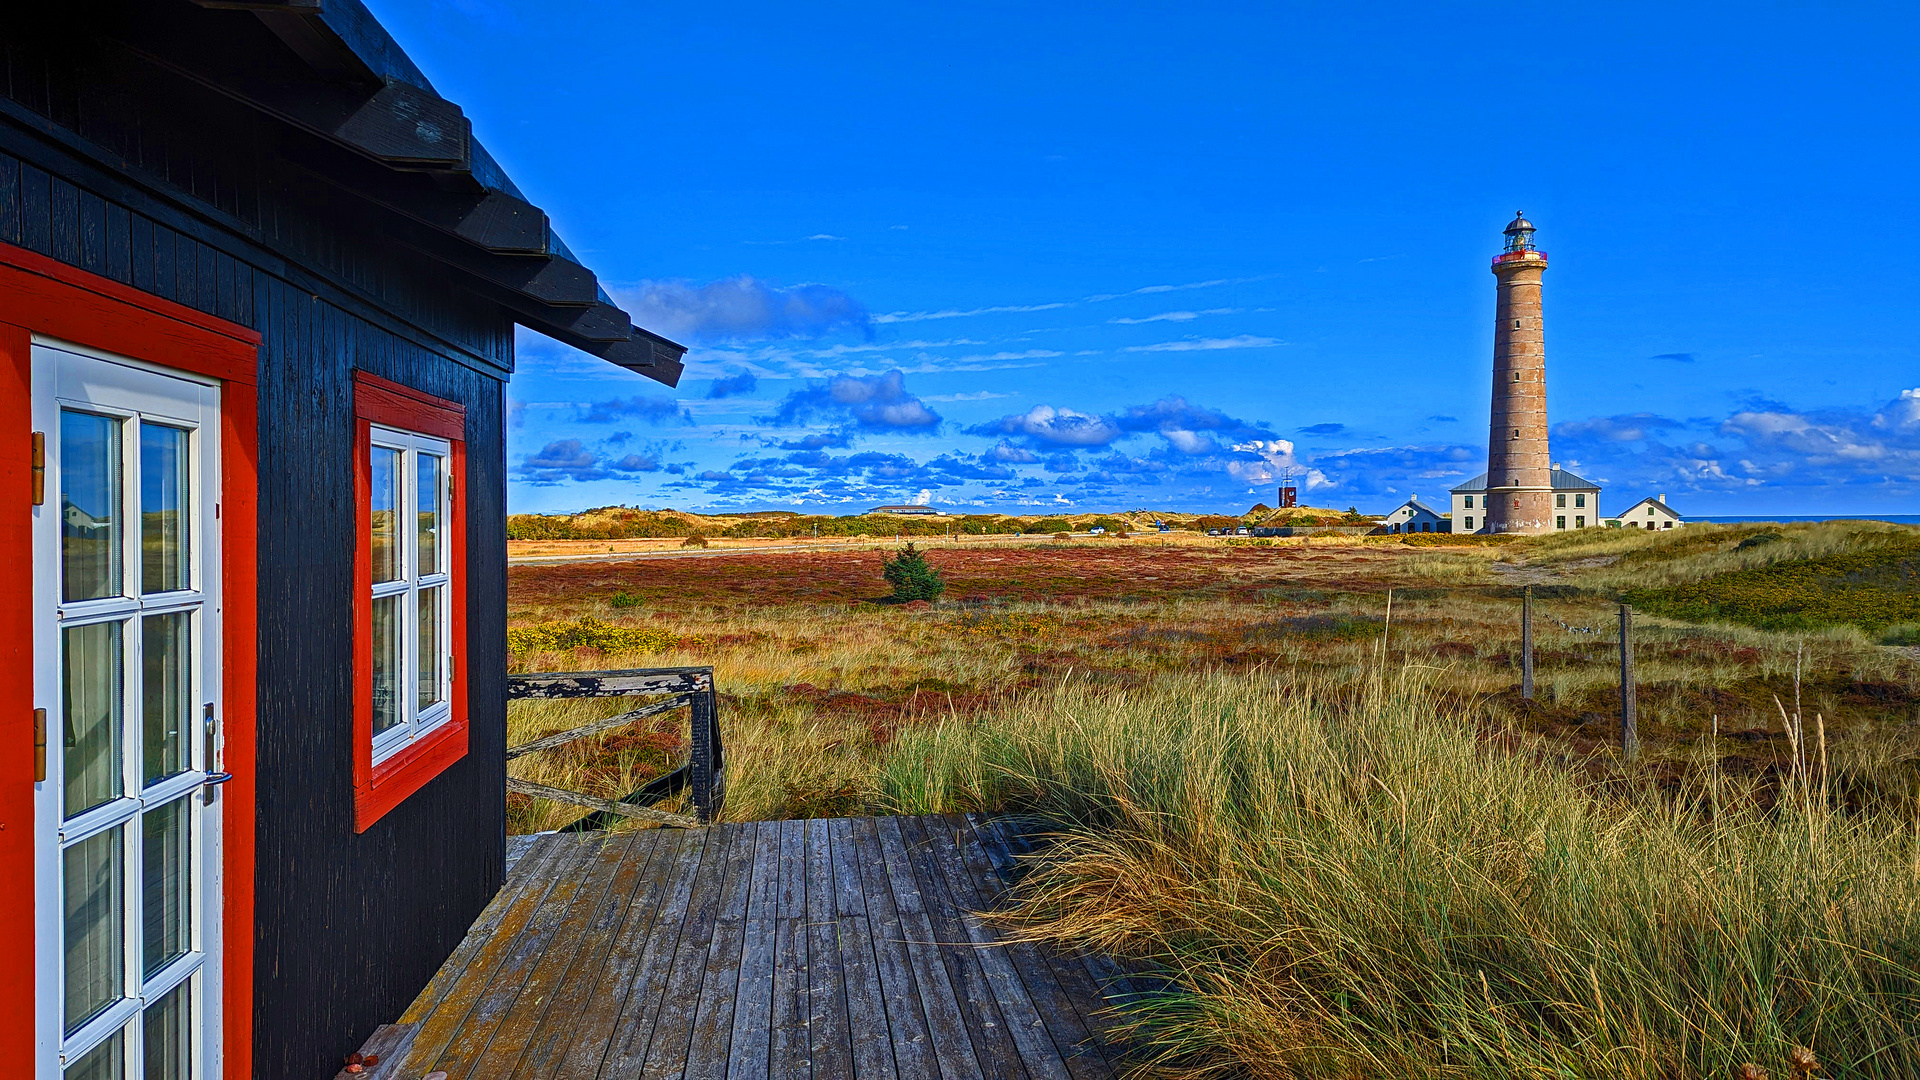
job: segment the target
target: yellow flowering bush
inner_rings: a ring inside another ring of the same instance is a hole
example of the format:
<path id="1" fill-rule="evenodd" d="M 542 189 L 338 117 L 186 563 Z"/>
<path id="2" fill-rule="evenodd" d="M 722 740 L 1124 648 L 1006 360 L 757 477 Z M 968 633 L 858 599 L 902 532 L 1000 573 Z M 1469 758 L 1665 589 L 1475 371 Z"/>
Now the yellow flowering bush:
<path id="1" fill-rule="evenodd" d="M 531 626 L 512 628 L 507 631 L 509 650 L 516 654 L 546 651 L 569 651 L 582 648 L 592 648 L 610 652 L 650 652 L 663 651 L 684 643 L 688 640 L 660 627 L 625 627 L 613 625 L 591 617 L 582 617 L 576 620 L 543 623 Z"/>

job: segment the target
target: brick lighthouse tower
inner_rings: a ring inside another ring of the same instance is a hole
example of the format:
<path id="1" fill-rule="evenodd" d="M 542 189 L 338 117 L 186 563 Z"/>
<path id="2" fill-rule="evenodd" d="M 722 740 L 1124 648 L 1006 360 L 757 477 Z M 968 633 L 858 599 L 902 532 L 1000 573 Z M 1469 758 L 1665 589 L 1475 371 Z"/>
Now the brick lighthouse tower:
<path id="1" fill-rule="evenodd" d="M 1504 251 L 1491 262 L 1497 281 L 1497 309 L 1488 460 L 1485 495 L 1486 533 L 1536 533 L 1550 531 L 1552 488 L 1546 405 L 1541 285 L 1548 258 L 1533 246 L 1534 226 L 1519 213 L 1505 229 Z"/>

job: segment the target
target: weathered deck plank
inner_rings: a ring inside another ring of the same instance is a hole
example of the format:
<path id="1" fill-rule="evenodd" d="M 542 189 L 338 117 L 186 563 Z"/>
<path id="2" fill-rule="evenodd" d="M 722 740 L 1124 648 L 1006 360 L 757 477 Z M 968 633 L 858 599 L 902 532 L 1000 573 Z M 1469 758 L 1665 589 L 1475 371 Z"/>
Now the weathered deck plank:
<path id="1" fill-rule="evenodd" d="M 615 875 L 583 932 L 588 943 L 566 973 L 547 1010 L 548 1019 L 530 1043 L 514 1074 L 515 1080 L 554 1076 L 570 1047 L 573 1033 L 581 1026 L 582 1016 L 591 1007 L 592 995 L 618 939 L 617 930 L 625 920 L 663 830 L 651 830 L 608 839 L 603 855 L 618 860 Z"/>
<path id="2" fill-rule="evenodd" d="M 832 1080 L 1108 1080 L 1119 1062 L 1090 964 L 1028 943 L 1008 943 L 982 915 L 1017 877 L 1022 841 L 990 819 L 973 817 L 849 819 L 724 824 L 702 831 L 649 830 L 607 837 L 541 836 L 525 848 L 502 892 L 403 1018 L 408 1044 L 383 1027 L 394 1077 L 414 1078 L 438 1068 L 452 1080 L 720 1080 L 724 1078 Z"/>
<path id="3" fill-rule="evenodd" d="M 726 869 L 699 992 L 699 1001 L 689 1040 L 683 1077 L 687 1080 L 721 1080 L 726 1076 L 731 1039 L 738 1000 L 746 933 L 746 919 L 753 883 L 758 823 L 749 822 L 720 827 L 726 830 Z"/>
<path id="4" fill-rule="evenodd" d="M 896 819 L 906 851 L 905 866 L 915 879 L 918 893 L 932 931 L 929 940 L 947 970 L 981 1068 L 988 1080 L 1025 1080 L 1028 1074 L 1021 1061 L 1021 1052 L 1001 1015 L 992 986 L 969 939 L 959 911 L 946 887 L 923 818 Z"/>

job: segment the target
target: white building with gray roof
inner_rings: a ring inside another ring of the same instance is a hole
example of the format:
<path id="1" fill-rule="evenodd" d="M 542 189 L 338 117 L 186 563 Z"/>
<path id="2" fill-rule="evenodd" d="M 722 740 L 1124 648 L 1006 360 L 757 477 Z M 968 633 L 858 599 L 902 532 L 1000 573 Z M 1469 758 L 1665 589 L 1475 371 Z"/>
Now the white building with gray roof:
<path id="1" fill-rule="evenodd" d="M 1564 469 L 1556 462 L 1551 465 L 1552 531 L 1600 526 L 1600 485 Z M 1487 475 L 1483 473 L 1464 484 L 1452 488 L 1451 531 L 1463 533 L 1484 533 L 1487 514 Z"/>
<path id="2" fill-rule="evenodd" d="M 1389 533 L 1450 532 L 1448 521 L 1443 513 L 1420 501 L 1417 494 L 1382 518 L 1381 528 Z"/>

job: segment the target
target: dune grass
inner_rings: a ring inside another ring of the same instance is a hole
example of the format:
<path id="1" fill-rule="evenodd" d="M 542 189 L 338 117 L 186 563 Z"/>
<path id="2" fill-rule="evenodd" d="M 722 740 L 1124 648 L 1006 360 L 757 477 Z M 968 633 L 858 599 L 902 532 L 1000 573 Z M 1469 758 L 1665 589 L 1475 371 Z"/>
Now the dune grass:
<path id="1" fill-rule="evenodd" d="M 1821 806 L 1814 791 L 1764 812 L 1743 785 L 1723 778 L 1675 792 L 1617 775 L 1598 781 L 1540 763 L 1523 740 L 1475 729 L 1449 711 L 1421 672 L 1408 669 L 1357 698 L 1311 679 L 1218 673 L 1161 679 L 1144 691 L 1099 690 L 1070 680 L 977 724 L 955 719 L 902 732 L 886 750 L 879 781 L 884 805 L 902 813 L 974 808 L 1036 816 L 1067 839 L 1021 886 L 1020 932 L 1067 946 L 1097 948 L 1157 965 L 1176 987 L 1127 1006 L 1159 1074 L 1183 1076 L 1418 1077 L 1716 1077 L 1754 1061 L 1785 1077 L 1791 1047 L 1812 1047 L 1830 1076 L 1920 1076 L 1920 818 L 1910 791 L 1847 814 Z"/>

